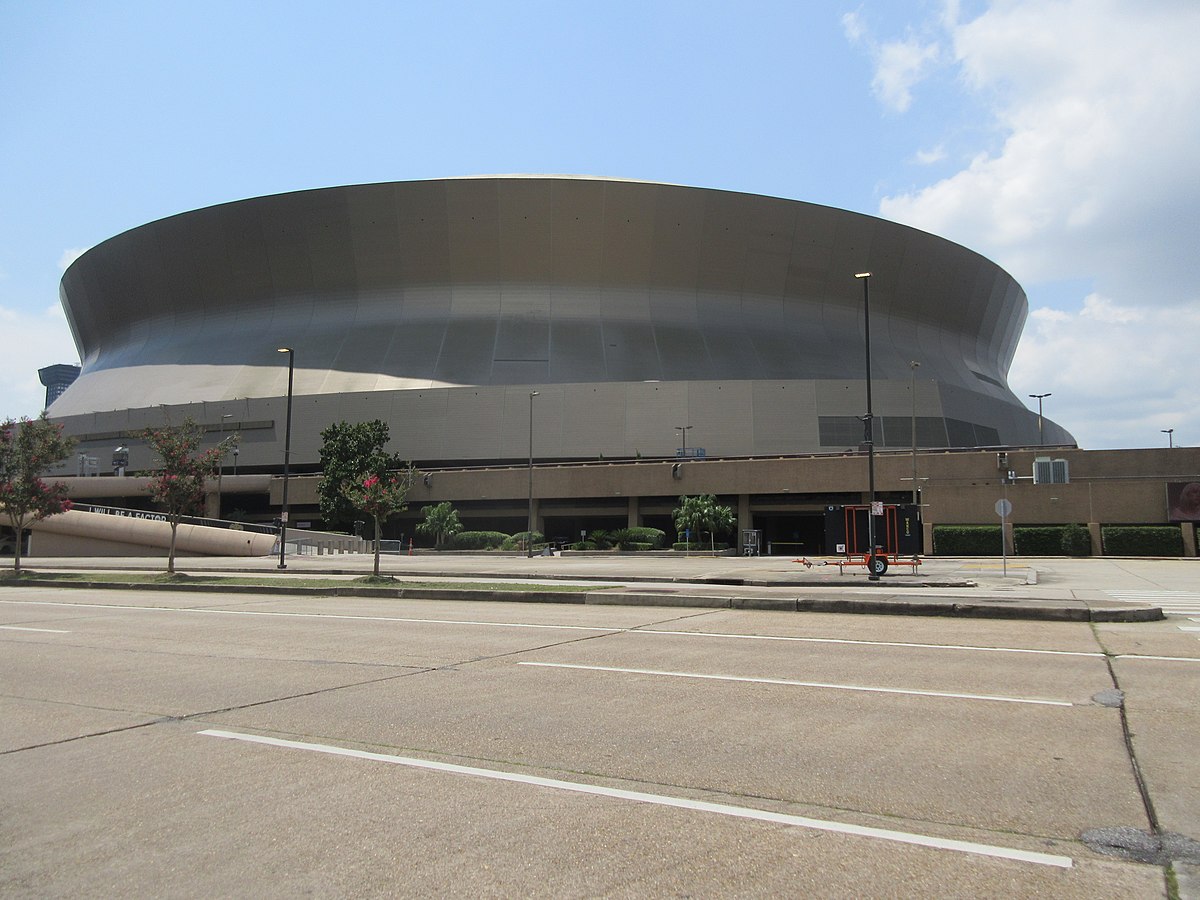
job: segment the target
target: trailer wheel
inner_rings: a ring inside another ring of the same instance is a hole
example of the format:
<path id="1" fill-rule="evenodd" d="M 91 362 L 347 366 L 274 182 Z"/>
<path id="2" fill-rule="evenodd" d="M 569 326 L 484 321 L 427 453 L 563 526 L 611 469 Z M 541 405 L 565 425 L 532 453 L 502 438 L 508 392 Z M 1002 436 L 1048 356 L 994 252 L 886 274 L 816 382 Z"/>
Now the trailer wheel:
<path id="1" fill-rule="evenodd" d="M 888 561 L 886 556 L 875 555 L 868 557 L 867 564 L 867 568 L 869 573 L 876 576 L 881 576 L 887 571 L 888 565 Z"/>

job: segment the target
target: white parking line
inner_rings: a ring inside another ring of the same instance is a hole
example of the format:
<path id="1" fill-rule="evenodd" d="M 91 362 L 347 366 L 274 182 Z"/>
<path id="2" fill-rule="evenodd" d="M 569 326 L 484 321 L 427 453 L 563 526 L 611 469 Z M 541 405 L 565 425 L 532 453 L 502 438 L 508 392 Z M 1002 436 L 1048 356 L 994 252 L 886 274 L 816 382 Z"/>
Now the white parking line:
<path id="1" fill-rule="evenodd" d="M 890 647 L 903 648 L 1005 653 L 1070 656 L 1102 658 L 1104 654 L 1099 652 L 1081 651 L 1070 651 L 965 645 L 951 645 L 904 642 L 766 635 L 688 631 L 672 631 L 645 628 L 629 630 L 634 634 L 642 634 L 753 640 Z"/>
<path id="2" fill-rule="evenodd" d="M 27 600 L 0 600 L 1 603 L 98 609 L 285 618 L 304 618 L 330 620 L 391 622 L 417 624 L 442 624 L 459 626 L 578 631 L 596 633 L 667 636 L 732 640 L 765 641 L 918 649 L 1103 658 L 1104 654 L 1099 652 L 1075 651 L 965 645 L 952 645 L 773 635 L 667 630 L 661 629 L 525 623 L 384 616 L 370 616 L 324 613 L 301 613 L 203 608 L 183 608 Z"/>
<path id="3" fill-rule="evenodd" d="M 523 784 L 572 792 L 774 823 L 855 836 L 870 838 L 1061 868 L 1072 868 L 1073 860 L 1069 857 L 903 832 L 802 817 L 751 808 L 637 791 L 631 791 L 509 772 L 357 750 L 329 745 L 287 740 L 215 729 L 198 732 L 203 735 L 272 746 L 349 757 L 447 773 Z"/>
<path id="4" fill-rule="evenodd" d="M 795 680 L 750 677 L 626 668 L 557 663 L 526 661 L 517 665 L 592 671 L 723 681 L 782 685 L 826 689 L 906 695 L 928 697 L 1071 707 L 1075 704 L 1066 701 L 930 691 L 858 685 L 811 682 Z"/>
<path id="5" fill-rule="evenodd" d="M 67 634 L 71 633 L 70 631 L 54 629 L 14 626 L 6 626 L 0 625 L 0 630 L 10 630 L 47 633 Z"/>

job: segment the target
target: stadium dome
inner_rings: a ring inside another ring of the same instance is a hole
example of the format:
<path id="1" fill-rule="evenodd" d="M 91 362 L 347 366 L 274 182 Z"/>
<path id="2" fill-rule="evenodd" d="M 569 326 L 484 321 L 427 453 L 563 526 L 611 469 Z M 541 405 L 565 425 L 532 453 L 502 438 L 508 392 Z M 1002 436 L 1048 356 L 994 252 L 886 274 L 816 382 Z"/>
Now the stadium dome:
<path id="1" fill-rule="evenodd" d="M 295 350 L 293 465 L 317 462 L 321 429 L 332 422 L 382 418 L 391 425 L 393 451 L 419 462 L 464 463 L 521 459 L 527 454 L 533 409 L 541 460 L 674 455 L 681 431 L 693 451 L 724 457 L 834 452 L 858 448 L 865 409 L 864 300 L 858 273 L 869 271 L 875 437 L 878 448 L 910 446 L 915 409 L 917 446 L 956 448 L 1038 444 L 1038 419 L 1010 392 L 1006 375 L 1028 310 L 1024 292 L 1011 276 L 979 254 L 930 234 L 866 215 L 802 202 L 709 189 L 615 179 L 555 176 L 499 176 L 345 186 L 249 199 L 192 211 L 134 228 L 87 251 L 63 275 L 60 294 L 82 359 L 82 375 L 49 409 L 68 431 L 99 442 L 173 415 L 242 431 L 242 465 L 278 466 L 282 446 L 288 358 L 277 347 Z M 1046 420 L 1045 444 L 1074 444 L 1068 432 Z"/>

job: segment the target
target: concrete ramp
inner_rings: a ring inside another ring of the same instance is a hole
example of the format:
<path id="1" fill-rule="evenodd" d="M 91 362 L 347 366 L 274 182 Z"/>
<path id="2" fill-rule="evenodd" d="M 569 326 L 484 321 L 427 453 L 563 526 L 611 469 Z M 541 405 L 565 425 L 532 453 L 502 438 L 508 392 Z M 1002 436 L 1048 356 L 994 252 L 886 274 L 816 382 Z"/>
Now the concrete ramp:
<path id="1" fill-rule="evenodd" d="M 170 548 L 171 532 L 169 522 L 159 519 L 114 515 L 78 510 L 71 510 L 33 524 L 28 557 L 127 556 L 166 556 Z M 192 524 L 180 524 L 177 530 L 176 551 L 179 556 L 268 556 L 275 545 L 275 537 L 270 534 Z"/>

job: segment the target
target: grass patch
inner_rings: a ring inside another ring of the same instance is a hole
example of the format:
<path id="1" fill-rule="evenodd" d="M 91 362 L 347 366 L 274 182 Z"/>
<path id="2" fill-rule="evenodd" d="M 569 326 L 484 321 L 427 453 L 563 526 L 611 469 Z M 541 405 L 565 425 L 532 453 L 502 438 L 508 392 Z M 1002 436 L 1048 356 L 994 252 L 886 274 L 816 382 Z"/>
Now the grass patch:
<path id="1" fill-rule="evenodd" d="M 79 573 L 44 573 L 23 571 L 19 580 L 13 578 L 11 572 L 0 579 L 1 583 L 14 584 L 27 581 L 49 581 L 67 583 L 117 584 L 213 585 L 274 587 L 282 589 L 299 588 L 328 590 L 358 586 L 371 587 L 390 587 L 408 590 L 425 589 L 558 593 L 577 593 L 603 589 L 617 585 L 534 584 L 464 581 L 460 582 L 399 580 L 391 576 L 364 576 L 356 578 L 302 578 L 282 576 L 220 576 L 214 575 L 113 572 Z"/>

